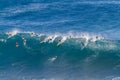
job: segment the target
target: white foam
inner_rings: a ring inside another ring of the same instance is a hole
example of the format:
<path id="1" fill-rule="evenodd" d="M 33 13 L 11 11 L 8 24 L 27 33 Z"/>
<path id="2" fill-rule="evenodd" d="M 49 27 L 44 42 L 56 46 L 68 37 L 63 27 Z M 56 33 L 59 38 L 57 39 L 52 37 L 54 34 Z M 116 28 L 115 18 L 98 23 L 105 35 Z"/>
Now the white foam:
<path id="1" fill-rule="evenodd" d="M 26 44 L 26 40 L 23 41 L 24 47 Z"/>
<path id="2" fill-rule="evenodd" d="M 64 33 L 65 34 L 57 33 L 51 33 L 53 34 L 45 33 L 47 34 L 40 33 L 40 34 L 33 32 L 28 31 L 26 32 L 20 32 L 20 31 L 16 29 L 17 30 L 13 30 L 10 32 L 5 33 L 9 36 L 9 38 L 17 34 L 18 33 L 27 33 L 31 35 L 31 37 L 35 36 L 40 37 L 44 35 L 46 36 L 44 40 L 42 41 L 41 42 L 41 43 L 45 42 L 49 42 L 50 43 L 54 42 L 54 40 L 58 37 L 59 38 L 60 36 L 61 40 L 61 44 L 62 43 L 68 39 L 75 38 L 80 39 L 78 38 L 83 38 L 85 41 L 85 45 L 87 45 L 89 41 L 94 42 L 98 40 L 104 39 L 101 35 L 97 35 L 88 33 L 79 33 L 75 32 L 77 33 L 72 32 Z"/>
<path id="3" fill-rule="evenodd" d="M 62 42 L 66 41 L 67 37 L 65 36 L 64 35 L 61 41 Z"/>
<path id="4" fill-rule="evenodd" d="M 8 39 L 9 38 L 16 35 L 16 34 L 21 32 L 19 31 L 21 30 L 15 29 L 10 32 L 6 32 L 6 35 L 8 35 Z"/>
<path id="5" fill-rule="evenodd" d="M 120 77 L 116 77 L 111 80 L 120 80 Z"/>
<path id="6" fill-rule="evenodd" d="M 65 42 L 67 38 L 66 36 L 62 36 L 62 40 L 61 38 L 60 43 L 59 41 L 57 45 L 61 44 Z"/>
<path id="7" fill-rule="evenodd" d="M 21 31 L 18 30 L 14 30 L 11 32 L 13 36 L 14 35 L 15 35 Z"/>
<path id="8" fill-rule="evenodd" d="M 69 33 L 68 31 L 67 37 L 68 35 L 68 39 L 73 38 L 82 38 L 86 40 L 86 42 L 89 41 L 89 40 L 94 42 L 98 40 L 102 39 L 104 38 L 100 35 L 97 35 L 93 33 L 82 32 L 78 33 L 80 32 L 74 32 L 70 31 Z"/>
<path id="9" fill-rule="evenodd" d="M 31 37 L 35 36 L 35 33 L 33 32 L 31 32 L 29 33 Z"/>
<path id="10" fill-rule="evenodd" d="M 52 62 L 56 60 L 57 58 L 57 56 L 47 59 Z"/>
<path id="11" fill-rule="evenodd" d="M 0 39 L 1 42 L 6 42 L 6 40 L 4 39 Z"/>
<path id="12" fill-rule="evenodd" d="M 60 35 L 56 34 L 48 34 L 45 39 L 41 41 L 41 43 L 45 42 L 49 42 L 50 43 L 54 42 L 54 40 Z M 46 34 L 41 34 L 44 35 Z"/>
<path id="13" fill-rule="evenodd" d="M 39 38 L 40 37 L 44 35 L 45 34 L 39 33 L 41 34 L 37 34 Z"/>
<path id="14" fill-rule="evenodd" d="M 53 35 L 55 36 L 50 36 L 48 37 L 49 41 L 49 43 L 55 42 L 53 41 L 59 36 L 57 35 Z M 51 39 L 51 40 L 50 41 L 50 39 Z"/>
<path id="15" fill-rule="evenodd" d="M 51 42 L 53 42 L 58 36 L 59 35 L 54 35 L 54 36 Z"/>

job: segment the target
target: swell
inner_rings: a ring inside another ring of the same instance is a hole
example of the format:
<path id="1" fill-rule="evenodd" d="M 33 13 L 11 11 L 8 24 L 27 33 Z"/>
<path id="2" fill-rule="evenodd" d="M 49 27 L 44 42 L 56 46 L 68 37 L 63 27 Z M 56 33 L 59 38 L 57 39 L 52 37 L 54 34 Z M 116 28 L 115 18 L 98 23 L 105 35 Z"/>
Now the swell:
<path id="1" fill-rule="evenodd" d="M 119 49 L 120 44 L 119 41 L 113 41 L 102 38 L 104 37 L 97 36 L 83 35 L 79 36 L 71 35 L 58 34 L 52 35 L 54 34 L 49 35 L 45 34 L 37 34 L 32 32 L 26 33 L 22 33 L 12 32 L 14 33 L 10 33 L 2 34 L 0 36 L 0 68 L 1 72 L 4 71 L 2 70 L 7 71 L 6 75 L 11 76 L 7 74 L 9 73 L 7 72 L 11 72 L 11 74 L 18 74 L 15 76 L 22 75 L 26 76 L 28 75 L 39 76 L 43 78 L 50 78 L 55 77 L 53 78 L 71 79 L 71 80 L 75 79 L 77 80 L 82 79 L 86 80 L 89 78 L 104 78 L 107 76 L 111 76 L 111 75 L 115 76 L 119 76 L 120 71 L 119 73 L 120 66 L 119 68 L 120 48 Z M 58 46 L 59 40 L 61 40 L 61 44 L 59 45 Z M 19 45 L 20 46 L 16 46 L 16 41 Z M 26 40 L 26 44 L 24 44 L 24 40 Z M 7 35 L 12 34 L 9 36 Z M 11 69 L 10 71 L 8 70 Z M 58 73 L 60 74 L 55 74 Z"/>

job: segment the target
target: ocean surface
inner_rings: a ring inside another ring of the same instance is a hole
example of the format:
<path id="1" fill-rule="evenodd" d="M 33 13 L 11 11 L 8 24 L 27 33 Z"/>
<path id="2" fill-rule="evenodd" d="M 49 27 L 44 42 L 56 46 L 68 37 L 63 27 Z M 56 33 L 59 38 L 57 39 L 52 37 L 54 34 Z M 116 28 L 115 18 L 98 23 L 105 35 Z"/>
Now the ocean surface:
<path id="1" fill-rule="evenodd" d="M 0 0 L 0 80 L 120 80 L 120 0 Z"/>

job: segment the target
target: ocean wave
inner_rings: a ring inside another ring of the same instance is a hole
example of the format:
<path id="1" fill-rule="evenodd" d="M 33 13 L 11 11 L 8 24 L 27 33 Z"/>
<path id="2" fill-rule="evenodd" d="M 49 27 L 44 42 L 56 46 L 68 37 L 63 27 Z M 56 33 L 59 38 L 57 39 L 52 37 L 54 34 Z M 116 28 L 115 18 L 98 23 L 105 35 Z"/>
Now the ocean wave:
<path id="1" fill-rule="evenodd" d="M 75 48 L 75 46 L 80 48 L 81 49 L 88 48 L 94 50 L 119 50 L 119 40 L 110 40 L 100 35 L 91 34 L 87 33 L 75 33 L 71 32 L 60 34 L 62 33 L 40 33 L 28 32 L 30 31 L 26 32 L 22 32 L 19 30 L 14 30 L 10 32 L 7 32 L 3 34 L 0 35 L 0 41 L 3 42 L 7 43 L 10 40 L 19 38 L 19 40 L 17 41 L 23 40 L 23 42 L 22 43 L 26 45 L 27 45 L 26 42 L 28 42 L 27 39 L 30 40 L 28 39 L 33 39 L 35 41 L 39 41 L 39 45 L 45 43 L 49 45 L 56 44 L 56 46 L 59 46 L 63 44 L 63 45 L 72 46 L 72 44 Z M 15 43 L 18 41 L 14 42 Z M 25 41 L 25 44 L 24 42 Z"/>
<path id="2" fill-rule="evenodd" d="M 46 40 L 44 42 L 50 41 L 48 40 L 51 39 L 50 43 L 52 41 L 53 42 L 56 38 L 60 38 L 63 42 L 67 40 L 68 39 L 85 39 L 85 41 L 89 41 L 94 42 L 97 40 L 102 40 L 105 38 L 100 35 L 96 35 L 87 33 L 75 33 L 69 32 L 65 34 L 66 33 L 60 34 L 62 33 L 44 33 L 46 34 L 42 33 L 40 33 L 28 32 L 30 31 L 26 32 L 20 32 L 22 31 L 15 29 L 17 30 L 13 30 L 9 32 L 4 32 L 6 33 L 2 34 L 1 35 L 2 38 L 2 35 L 4 35 L 8 36 L 8 38 L 12 37 L 16 35 L 20 36 L 23 35 L 25 36 L 29 34 L 32 38 L 32 36 L 40 37 L 38 38 L 45 36 L 44 40 Z"/>
<path id="3" fill-rule="evenodd" d="M 49 79 L 53 78 L 56 80 L 70 79 L 72 80 L 76 79 L 77 80 L 86 80 L 90 78 L 92 79 L 90 80 L 96 80 L 99 78 L 99 74 L 101 78 L 99 79 L 103 79 L 105 78 L 107 74 L 111 74 L 114 73 L 115 77 L 119 71 L 119 61 L 120 47 L 119 49 L 120 44 L 119 41 L 108 40 L 103 37 L 99 35 L 95 35 L 86 33 L 77 33 L 79 34 L 72 33 L 68 33 L 64 34 L 56 33 L 55 34 L 51 33 L 41 33 L 29 32 L 25 32 L 18 30 L 14 30 L 9 32 L 3 33 L 0 34 L 0 63 L 1 69 L 3 66 L 4 70 L 2 71 L 6 72 L 3 77 L 3 80 L 7 75 L 7 78 L 20 80 L 19 79 L 25 80 L 23 78 L 29 79 L 27 78 L 34 79 L 42 79 L 51 80 Z M 15 77 L 10 77 L 14 74 L 16 74 Z M 8 74 L 9 72 L 11 73 L 12 72 L 13 74 Z M 32 75 L 34 77 L 28 77 Z M 93 75 L 97 77 L 92 77 Z M 114 70 L 118 70 L 117 72 Z M 87 75 L 87 77 L 83 76 Z M 103 73 L 106 72 L 105 74 Z M 58 73 L 60 74 L 55 74 Z"/>

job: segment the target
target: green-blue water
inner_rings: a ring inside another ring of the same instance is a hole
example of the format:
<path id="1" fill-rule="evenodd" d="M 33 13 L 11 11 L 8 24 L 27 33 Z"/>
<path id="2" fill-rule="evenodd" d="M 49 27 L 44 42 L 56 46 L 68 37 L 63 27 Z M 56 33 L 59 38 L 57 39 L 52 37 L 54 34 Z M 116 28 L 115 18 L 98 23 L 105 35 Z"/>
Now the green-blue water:
<path id="1" fill-rule="evenodd" d="M 53 42 L 49 42 L 51 38 L 52 40 L 55 35 L 41 35 L 35 34 L 31 35 L 30 33 L 19 33 L 9 38 L 8 39 L 8 35 L 4 34 L 1 34 L 0 49 L 0 79 L 5 80 L 10 80 L 8 79 L 17 80 L 33 80 L 31 79 L 40 80 L 114 80 L 114 78 L 119 78 L 120 70 L 119 66 L 120 54 L 120 50 L 119 45 L 120 47 L 120 42 L 119 40 L 113 41 L 104 39 L 97 37 L 100 39 L 96 39 L 96 36 L 92 37 L 85 35 L 81 37 L 70 36 L 72 37 L 70 39 L 68 34 L 68 36 L 63 36 L 58 35 L 58 36 L 54 38 Z M 59 40 L 64 40 L 62 44 L 58 45 Z M 18 42 L 19 46 L 17 48 L 16 46 L 16 42 Z M 26 44 L 24 46 L 24 40 L 26 40 Z M 22 39 L 23 34 L 24 35 L 24 39 Z M 49 37 L 52 36 L 52 38 Z"/>
<path id="2" fill-rule="evenodd" d="M 120 80 L 120 36 L 119 38 L 120 32 L 120 0 L 0 0 L 0 80 Z M 38 35 L 39 32 L 42 35 Z M 61 44 L 59 46 L 59 40 Z M 36 32 L 34 33 L 31 32 Z"/>

